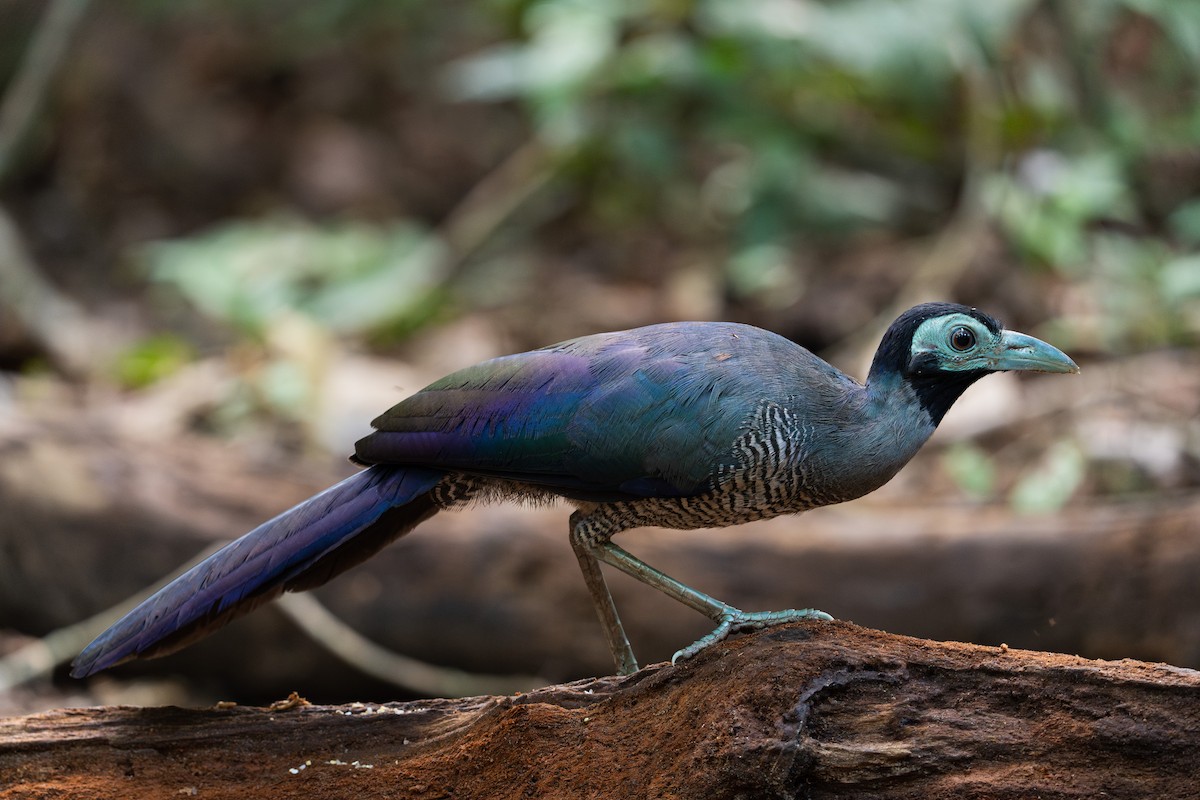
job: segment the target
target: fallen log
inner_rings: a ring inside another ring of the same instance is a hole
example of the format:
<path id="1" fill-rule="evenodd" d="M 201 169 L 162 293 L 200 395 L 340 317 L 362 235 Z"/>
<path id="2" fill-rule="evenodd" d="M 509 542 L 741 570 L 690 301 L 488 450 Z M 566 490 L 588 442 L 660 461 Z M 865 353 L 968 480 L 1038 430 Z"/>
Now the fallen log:
<path id="1" fill-rule="evenodd" d="M 0 798 L 51 797 L 68 800 L 195 796 L 206 798 L 509 798 L 568 797 L 776 798 L 1089 798 L 1196 797 L 1200 790 L 1200 672 L 1132 661 L 1104 662 L 1044 653 L 911 639 L 837 622 L 784 625 L 723 643 L 678 666 L 656 665 L 628 678 L 594 679 L 511 696 L 334 707 L 285 703 L 273 709 L 236 707 L 203 709 L 108 707 L 64 710 L 0 720 Z"/>

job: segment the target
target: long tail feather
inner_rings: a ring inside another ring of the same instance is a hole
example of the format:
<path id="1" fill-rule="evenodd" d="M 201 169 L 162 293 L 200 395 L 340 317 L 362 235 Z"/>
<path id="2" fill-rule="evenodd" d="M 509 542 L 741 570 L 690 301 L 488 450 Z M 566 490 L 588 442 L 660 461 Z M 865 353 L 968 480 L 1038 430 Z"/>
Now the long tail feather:
<path id="1" fill-rule="evenodd" d="M 314 588 L 364 560 L 438 511 L 430 492 L 444 474 L 438 471 L 375 466 L 347 479 L 275 517 L 225 547 L 154 594 L 93 641 L 73 662 L 72 676 L 83 677 L 132 658 L 159 656 L 179 649 L 286 591 Z"/>

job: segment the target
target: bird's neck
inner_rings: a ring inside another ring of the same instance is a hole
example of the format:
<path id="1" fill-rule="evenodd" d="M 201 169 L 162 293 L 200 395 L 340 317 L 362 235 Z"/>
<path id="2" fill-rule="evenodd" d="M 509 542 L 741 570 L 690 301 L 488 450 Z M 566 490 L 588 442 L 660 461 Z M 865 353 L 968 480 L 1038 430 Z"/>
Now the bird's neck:
<path id="1" fill-rule="evenodd" d="M 944 372 L 931 372 L 903 375 L 892 369 L 879 369 L 877 364 L 872 367 L 866 386 L 869 404 L 883 413 L 902 414 L 923 413 L 934 428 L 938 425 L 948 410 L 967 388 L 986 373 L 982 370 L 956 373 Z"/>
<path id="2" fill-rule="evenodd" d="M 880 439 L 874 445 L 879 446 L 887 439 L 887 447 L 881 447 L 880 452 L 889 454 L 902 463 L 907 462 L 933 433 L 938 421 L 926 408 L 916 388 L 900 376 L 893 373 L 885 376 L 875 376 L 865 385 L 865 418 L 867 430 L 862 434 L 868 439 Z"/>
<path id="3" fill-rule="evenodd" d="M 848 397 L 842 415 L 835 419 L 820 447 L 809 458 L 820 463 L 820 469 L 815 472 L 839 486 L 837 502 L 854 499 L 875 490 L 887 482 L 913 457 L 934 431 L 935 425 L 921 405 L 912 387 L 898 377 L 881 379 L 877 378 L 859 386 Z"/>

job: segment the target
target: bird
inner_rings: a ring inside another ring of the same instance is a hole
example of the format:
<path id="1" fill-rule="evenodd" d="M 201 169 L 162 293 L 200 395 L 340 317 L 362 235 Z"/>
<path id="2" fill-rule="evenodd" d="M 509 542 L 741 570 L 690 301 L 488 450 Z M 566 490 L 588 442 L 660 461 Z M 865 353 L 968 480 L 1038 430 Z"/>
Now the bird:
<path id="1" fill-rule="evenodd" d="M 905 310 L 886 330 L 862 384 L 788 338 L 750 325 L 726 322 L 675 322 L 584 336 L 532 351 L 496 358 L 453 372 L 396 404 L 372 422 L 373 432 L 358 441 L 351 461 L 365 468 L 231 542 L 148 598 L 95 639 L 74 659 L 72 674 L 81 678 L 123 662 L 173 652 L 283 593 L 315 588 L 369 557 L 438 512 L 481 502 L 564 500 L 571 505 L 569 537 L 619 675 L 633 674 L 639 668 L 600 565 L 609 564 L 712 619 L 715 630 L 676 653 L 673 661 L 688 658 L 729 635 L 784 622 L 832 617 L 812 608 L 748 612 L 724 603 L 650 566 L 612 541 L 619 532 L 645 526 L 685 529 L 728 526 L 858 499 L 886 483 L 916 454 L 963 391 L 986 374 L 1003 371 L 1078 373 L 1074 360 L 1047 342 L 1003 327 L 993 316 L 964 305 L 936 301 Z"/>

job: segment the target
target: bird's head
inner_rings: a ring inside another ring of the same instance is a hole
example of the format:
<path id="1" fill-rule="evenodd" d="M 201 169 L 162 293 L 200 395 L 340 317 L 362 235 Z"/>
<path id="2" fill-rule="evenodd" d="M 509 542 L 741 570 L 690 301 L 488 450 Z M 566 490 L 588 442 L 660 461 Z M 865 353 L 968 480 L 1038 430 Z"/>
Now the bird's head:
<path id="1" fill-rule="evenodd" d="M 928 303 L 911 308 L 896 319 L 885 334 L 873 360 L 868 383 L 883 386 L 901 380 L 912 387 L 921 405 L 935 424 L 969 385 L 990 372 L 1023 371 L 1077 373 L 1079 368 L 1066 354 L 1042 340 L 1014 331 L 1006 330 L 993 317 L 970 307 L 947 303 Z"/>

